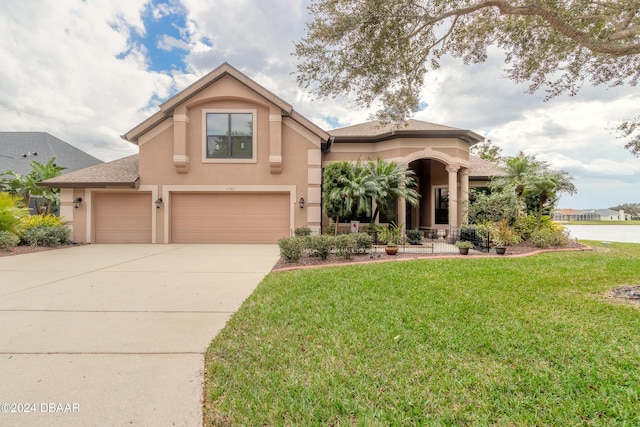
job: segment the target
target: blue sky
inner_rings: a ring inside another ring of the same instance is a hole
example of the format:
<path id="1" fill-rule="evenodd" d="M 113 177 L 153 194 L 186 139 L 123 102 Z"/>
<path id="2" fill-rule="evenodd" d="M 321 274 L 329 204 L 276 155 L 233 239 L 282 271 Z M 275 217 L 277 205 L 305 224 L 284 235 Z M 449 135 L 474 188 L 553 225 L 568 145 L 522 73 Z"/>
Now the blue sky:
<path id="1" fill-rule="evenodd" d="M 158 104 L 226 61 L 293 105 L 295 109 L 324 129 L 365 122 L 372 113 L 350 105 L 349 99 L 317 100 L 296 85 L 293 43 L 304 35 L 309 0 L 217 0 L 213 2 L 198 0 L 112 0 L 108 2 L 67 0 L 23 0 L 0 3 L 0 54 L 3 59 L 3 77 L 0 81 L 0 130 L 46 131 L 104 160 L 113 160 L 136 152 L 136 148 L 119 137 L 155 112 Z M 637 88 L 618 88 L 586 87 L 575 97 L 542 102 L 543 94 L 526 95 L 526 87 L 502 78 L 503 54 L 493 50 L 485 63 L 469 67 L 446 57 L 440 69 L 427 75 L 422 93 L 421 110 L 414 118 L 476 131 L 503 149 L 504 155 L 515 155 L 522 150 L 572 174 L 578 189 L 578 195 L 561 200 L 561 207 L 584 208 L 604 208 L 626 202 L 640 202 L 637 189 L 640 178 L 640 160 L 629 153 L 611 130 L 617 120 L 636 117 L 640 94 Z"/>

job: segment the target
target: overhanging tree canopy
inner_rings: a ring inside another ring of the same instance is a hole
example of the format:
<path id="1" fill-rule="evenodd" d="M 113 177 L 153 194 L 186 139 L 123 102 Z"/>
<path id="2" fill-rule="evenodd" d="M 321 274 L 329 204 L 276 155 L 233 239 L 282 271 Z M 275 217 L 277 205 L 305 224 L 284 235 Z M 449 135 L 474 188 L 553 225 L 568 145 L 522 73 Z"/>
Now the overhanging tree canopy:
<path id="1" fill-rule="evenodd" d="M 466 63 L 478 63 L 487 59 L 487 48 L 495 44 L 507 53 L 507 77 L 517 82 L 529 82 L 529 91 L 534 92 L 545 86 L 548 99 L 564 93 L 575 94 L 587 80 L 595 85 L 635 86 L 640 76 L 640 2 L 636 0 L 599 1 L 583 0 L 483 0 L 315 0 L 310 7 L 314 19 L 307 24 L 307 36 L 295 45 L 295 55 L 299 58 L 297 79 L 301 86 L 311 88 L 318 96 L 329 97 L 352 92 L 358 104 L 368 108 L 376 100 L 381 100 L 384 107 L 377 115 L 382 120 L 400 122 L 418 110 L 420 93 L 426 71 L 438 68 L 441 57 L 446 54 L 462 59 Z M 640 155 L 640 118 L 626 117 L 617 129 L 630 140 L 625 147 Z"/>

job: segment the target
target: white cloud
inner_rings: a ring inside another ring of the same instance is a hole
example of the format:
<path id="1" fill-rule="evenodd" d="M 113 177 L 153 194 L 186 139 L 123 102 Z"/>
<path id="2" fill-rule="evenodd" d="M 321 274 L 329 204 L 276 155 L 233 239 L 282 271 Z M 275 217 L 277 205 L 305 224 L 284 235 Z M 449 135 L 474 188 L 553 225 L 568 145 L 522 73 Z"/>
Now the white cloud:
<path id="1" fill-rule="evenodd" d="M 121 0 L 109 2 L 41 1 L 4 2 L 0 6 L 0 54 L 3 59 L 3 77 L 0 81 L 0 128 L 4 130 L 47 131 L 101 159 L 110 160 L 135 152 L 135 148 L 118 137 L 145 117 L 148 111 L 143 111 L 152 96 L 165 97 L 172 80 L 167 76 L 146 71 L 146 59 L 144 49 L 138 46 L 127 46 L 129 31 L 144 32 L 144 26 L 139 16 L 145 2 L 141 0 Z"/>
<path id="2" fill-rule="evenodd" d="M 190 47 L 188 43 L 184 41 L 171 36 L 165 34 L 158 40 L 157 45 L 158 48 L 165 51 L 172 51 L 173 49 L 177 49 L 188 50 Z"/>

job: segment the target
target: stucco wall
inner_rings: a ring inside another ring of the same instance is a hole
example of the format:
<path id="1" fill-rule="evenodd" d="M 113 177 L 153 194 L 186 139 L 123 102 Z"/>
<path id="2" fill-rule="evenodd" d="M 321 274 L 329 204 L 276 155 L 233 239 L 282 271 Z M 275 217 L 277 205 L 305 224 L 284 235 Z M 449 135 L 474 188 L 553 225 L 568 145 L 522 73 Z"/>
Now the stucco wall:
<path id="1" fill-rule="evenodd" d="M 233 191 L 238 188 L 250 188 L 254 191 L 268 191 L 285 186 L 295 189 L 291 195 L 293 228 L 307 225 L 318 229 L 320 225 L 320 201 L 318 196 L 320 185 L 320 139 L 294 120 L 282 116 L 281 110 L 232 78 L 226 76 L 180 107 L 181 121 L 186 116 L 185 146 L 184 153 L 188 158 L 188 167 L 186 174 L 174 165 L 176 150 L 176 126 L 181 126 L 170 117 L 140 138 L 140 170 L 141 185 L 157 187 L 158 194 L 165 195 L 165 202 L 170 203 L 170 197 L 166 197 L 165 186 L 171 186 L 171 191 L 180 191 L 179 187 L 191 188 L 195 185 L 206 186 L 225 186 L 224 190 Z M 219 110 L 223 111 L 246 110 L 255 111 L 256 124 L 254 137 L 255 161 L 235 161 L 211 162 L 203 157 L 203 147 L 205 143 L 203 118 L 205 110 Z M 281 134 L 281 147 L 282 167 L 274 170 L 271 163 L 273 126 L 281 127 L 274 135 Z M 162 213 L 170 209 L 165 205 L 157 220 L 157 241 L 166 241 L 168 216 Z M 305 198 L 305 206 L 302 210 L 298 205 L 299 198 Z"/>

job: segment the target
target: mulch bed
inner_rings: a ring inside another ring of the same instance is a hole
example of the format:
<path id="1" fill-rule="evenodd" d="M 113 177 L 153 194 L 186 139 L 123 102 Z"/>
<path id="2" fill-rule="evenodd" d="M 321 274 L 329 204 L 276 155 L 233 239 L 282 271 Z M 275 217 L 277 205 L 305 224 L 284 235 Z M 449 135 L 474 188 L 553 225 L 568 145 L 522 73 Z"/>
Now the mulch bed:
<path id="1" fill-rule="evenodd" d="M 17 246 L 9 250 L 4 250 L 0 249 L 0 257 L 2 257 L 32 253 L 64 248 L 75 246 L 75 244 L 71 245 L 63 245 L 46 247 L 44 246 L 33 246 L 25 245 Z"/>
<path id="2" fill-rule="evenodd" d="M 400 252 L 396 255 L 387 255 L 383 249 L 379 249 L 375 254 L 354 255 L 351 259 L 347 260 L 332 253 L 326 260 L 304 254 L 298 262 L 289 262 L 281 258 L 273 268 L 273 271 L 282 270 L 304 268 L 309 268 L 341 264 L 347 264 L 401 260 L 446 257 L 476 257 L 497 256 L 493 250 L 490 254 L 482 253 L 471 253 L 465 256 L 454 253 L 439 253 L 434 254 L 416 253 L 404 253 Z M 541 250 L 533 245 L 532 243 L 527 241 L 519 244 L 507 247 L 506 256 L 522 256 L 550 250 Z M 569 246 L 555 250 L 586 250 L 590 248 L 571 240 Z"/>

